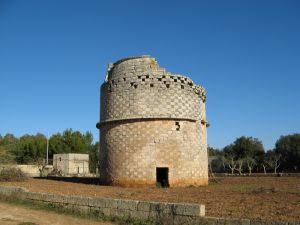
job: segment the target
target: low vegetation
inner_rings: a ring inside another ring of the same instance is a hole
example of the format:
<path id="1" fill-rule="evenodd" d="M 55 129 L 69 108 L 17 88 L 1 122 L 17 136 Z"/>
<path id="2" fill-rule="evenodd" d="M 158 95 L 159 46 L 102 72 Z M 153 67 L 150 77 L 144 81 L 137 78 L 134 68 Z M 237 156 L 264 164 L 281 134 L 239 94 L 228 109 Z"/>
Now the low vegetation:
<path id="1" fill-rule="evenodd" d="M 4 168 L 0 170 L 0 181 L 3 182 L 19 182 L 27 180 L 27 176 L 21 170 L 17 168 L 11 168 L 7 167 L 9 168 Z"/>

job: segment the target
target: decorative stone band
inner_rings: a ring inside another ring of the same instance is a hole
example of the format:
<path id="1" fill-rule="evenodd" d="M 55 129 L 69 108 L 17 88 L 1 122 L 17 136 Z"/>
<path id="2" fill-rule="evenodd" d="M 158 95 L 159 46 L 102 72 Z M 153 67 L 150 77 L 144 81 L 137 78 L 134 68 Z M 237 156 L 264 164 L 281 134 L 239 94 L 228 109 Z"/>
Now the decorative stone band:
<path id="1" fill-rule="evenodd" d="M 111 119 L 103 121 L 97 123 L 96 126 L 99 129 L 101 129 L 102 126 L 106 124 L 111 123 L 122 121 L 131 122 L 149 121 L 155 121 L 160 120 L 158 121 L 164 120 L 181 121 L 188 121 L 195 122 L 198 120 L 194 119 L 188 118 L 164 117 L 155 117 L 151 118 L 147 117 L 148 118 L 144 118 L 136 117 L 138 118 L 133 118 L 129 117 L 131 118 L 113 119 Z M 205 120 L 204 123 L 201 121 L 201 124 L 206 125 L 207 123 Z"/>
<path id="2" fill-rule="evenodd" d="M 191 90 L 202 99 L 204 103 L 206 100 L 206 92 L 204 87 L 202 86 L 195 85 L 193 81 L 189 78 L 181 75 L 172 75 L 168 73 L 168 75 L 164 74 L 156 74 L 151 71 L 146 71 L 141 74 L 128 76 L 119 77 L 114 79 L 107 80 L 102 86 L 102 90 L 109 92 L 117 91 L 120 89 L 124 90 L 129 89 L 133 89 L 142 88 L 146 86 L 153 88 L 173 88 Z"/>

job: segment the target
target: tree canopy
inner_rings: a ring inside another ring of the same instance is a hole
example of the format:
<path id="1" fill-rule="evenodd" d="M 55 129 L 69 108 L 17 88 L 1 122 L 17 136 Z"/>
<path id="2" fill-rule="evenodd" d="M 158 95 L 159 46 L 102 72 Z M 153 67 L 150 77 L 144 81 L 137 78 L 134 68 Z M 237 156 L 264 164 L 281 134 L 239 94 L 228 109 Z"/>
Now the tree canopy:
<path id="1" fill-rule="evenodd" d="M 282 167 L 289 171 L 300 171 L 300 134 L 293 134 L 291 135 L 281 136 L 277 141 L 275 145 L 275 150 L 274 148 L 275 153 L 281 156 L 281 161 Z"/>
<path id="2" fill-rule="evenodd" d="M 7 134 L 3 136 L 0 135 L 0 163 L 2 164 L 15 162 L 19 164 L 39 164 L 43 162 L 46 158 L 46 153 L 47 139 L 45 135 L 38 133 L 34 135 L 24 135 L 18 138 L 11 134 Z M 98 164 L 99 146 L 99 142 L 93 143 L 93 136 L 90 131 L 83 134 L 78 131 L 74 131 L 71 129 L 67 129 L 61 133 L 57 133 L 51 136 L 49 140 L 49 157 L 50 161 L 53 157 L 53 154 L 66 153 L 80 153 L 89 154 L 90 158 L 90 166 L 91 172 L 95 172 Z"/>
<path id="3" fill-rule="evenodd" d="M 237 159 L 254 158 L 258 158 L 262 155 L 264 154 L 264 148 L 262 142 L 258 139 L 257 138 L 241 136 L 242 137 L 237 138 L 232 144 L 226 146 L 223 150 L 226 156 L 228 156 L 233 157 L 236 161 Z"/>

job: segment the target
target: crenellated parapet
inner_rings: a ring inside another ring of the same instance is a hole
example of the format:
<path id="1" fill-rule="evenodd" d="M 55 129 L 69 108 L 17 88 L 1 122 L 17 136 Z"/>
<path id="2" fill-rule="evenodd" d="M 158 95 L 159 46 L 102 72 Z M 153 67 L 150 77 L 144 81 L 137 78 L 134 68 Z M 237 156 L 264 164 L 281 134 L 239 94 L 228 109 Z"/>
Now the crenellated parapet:
<path id="1" fill-rule="evenodd" d="M 205 119 L 201 109 L 206 100 L 206 96 L 204 87 L 195 85 L 189 77 L 181 75 L 169 73 L 164 68 L 160 68 L 156 60 L 149 56 L 144 56 L 140 57 L 132 57 L 120 60 L 113 64 L 109 64 L 106 78 L 101 88 L 101 100 L 102 104 L 101 111 L 101 122 L 124 119 L 143 118 L 178 118 L 196 120 Z"/>
<path id="2" fill-rule="evenodd" d="M 195 85 L 193 81 L 189 77 L 178 74 L 173 74 L 165 70 L 165 68 L 160 68 L 155 58 L 151 58 L 150 56 L 142 56 L 140 57 L 131 57 L 120 60 L 113 64 L 109 64 L 106 78 L 105 83 L 108 87 L 110 92 L 111 91 L 118 86 L 123 88 L 138 87 L 137 85 L 148 85 L 151 87 L 156 87 L 163 88 L 161 87 L 171 88 L 171 87 L 190 90 L 194 91 L 205 103 L 206 95 L 204 87 Z"/>

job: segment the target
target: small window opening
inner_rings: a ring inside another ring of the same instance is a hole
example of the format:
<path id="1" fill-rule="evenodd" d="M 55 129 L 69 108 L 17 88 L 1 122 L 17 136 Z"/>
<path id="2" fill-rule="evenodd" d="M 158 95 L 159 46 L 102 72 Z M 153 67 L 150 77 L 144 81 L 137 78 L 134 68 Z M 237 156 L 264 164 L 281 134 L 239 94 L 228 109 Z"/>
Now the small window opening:
<path id="1" fill-rule="evenodd" d="M 124 81 L 126 81 L 126 78 L 123 78 Z"/>
<path id="2" fill-rule="evenodd" d="M 129 83 L 131 84 L 131 88 L 134 84 L 134 82 Z"/>
<path id="3" fill-rule="evenodd" d="M 154 84 L 150 84 L 150 87 L 154 87 Z"/>
<path id="4" fill-rule="evenodd" d="M 169 88 L 170 88 L 170 84 L 166 84 L 166 87 Z"/>
<path id="5" fill-rule="evenodd" d="M 138 76 L 138 79 L 141 79 L 141 76 Z"/>
<path id="6" fill-rule="evenodd" d="M 175 122 L 176 130 L 176 131 L 180 131 L 180 123 L 179 122 Z"/>
<path id="7" fill-rule="evenodd" d="M 145 81 L 145 78 L 143 78 L 142 81 Z"/>
<path id="8" fill-rule="evenodd" d="M 181 80 L 181 83 L 184 83 L 184 80 Z"/>
<path id="9" fill-rule="evenodd" d="M 78 166 L 77 168 L 77 172 L 79 175 L 80 171 L 80 168 Z"/>
<path id="10" fill-rule="evenodd" d="M 168 180 L 169 168 L 167 167 L 157 167 L 156 170 L 156 183 L 157 187 L 169 187 L 169 178 Z"/>
<path id="11" fill-rule="evenodd" d="M 162 76 L 162 78 L 166 78 L 166 76 Z"/>
<path id="12" fill-rule="evenodd" d="M 61 161 L 61 157 L 59 157 L 59 161 Z"/>
<path id="13" fill-rule="evenodd" d="M 148 80 L 149 76 L 149 75 L 147 75 L 146 77 Z"/>
<path id="14" fill-rule="evenodd" d="M 162 81 L 162 78 L 158 78 L 158 81 Z"/>
<path id="15" fill-rule="evenodd" d="M 181 89 L 184 89 L 184 87 L 185 86 L 181 85 Z"/>
<path id="16" fill-rule="evenodd" d="M 138 86 L 136 83 L 134 86 L 135 90 Z"/>
<path id="17" fill-rule="evenodd" d="M 177 82 L 177 79 L 174 79 L 174 82 Z"/>

